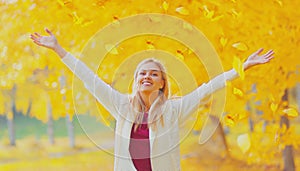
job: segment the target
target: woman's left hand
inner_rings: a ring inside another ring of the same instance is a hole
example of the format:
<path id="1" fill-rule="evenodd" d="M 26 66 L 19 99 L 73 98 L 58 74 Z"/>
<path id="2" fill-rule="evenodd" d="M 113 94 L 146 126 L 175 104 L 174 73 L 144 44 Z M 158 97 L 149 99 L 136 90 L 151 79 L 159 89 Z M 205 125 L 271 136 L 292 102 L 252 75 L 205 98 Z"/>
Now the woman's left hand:
<path id="1" fill-rule="evenodd" d="M 274 52 L 273 50 L 269 50 L 267 53 L 260 55 L 260 54 L 263 50 L 263 48 L 261 48 L 249 56 L 247 60 L 246 60 L 244 64 L 244 68 L 246 69 L 252 66 L 258 65 L 259 64 L 263 64 L 268 62 L 272 59 L 274 58 Z"/>

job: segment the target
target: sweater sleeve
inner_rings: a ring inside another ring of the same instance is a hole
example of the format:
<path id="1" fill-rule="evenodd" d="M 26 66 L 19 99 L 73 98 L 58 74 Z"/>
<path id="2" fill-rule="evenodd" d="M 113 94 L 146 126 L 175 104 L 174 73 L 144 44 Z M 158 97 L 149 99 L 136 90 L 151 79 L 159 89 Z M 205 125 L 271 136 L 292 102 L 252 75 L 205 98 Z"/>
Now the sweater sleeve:
<path id="1" fill-rule="evenodd" d="M 119 113 L 119 107 L 124 101 L 124 100 L 128 99 L 126 95 L 122 94 L 114 89 L 109 85 L 102 80 L 90 69 L 81 61 L 69 53 L 68 53 L 62 58 L 62 62 L 84 83 L 84 85 L 93 96 L 112 114 L 115 119 Z"/>
<path id="2" fill-rule="evenodd" d="M 238 73 L 233 69 L 231 70 L 223 73 L 217 76 L 208 82 L 203 84 L 190 93 L 178 99 L 173 100 L 173 107 L 175 108 L 177 115 L 178 113 L 179 120 L 183 120 L 184 119 L 190 114 L 194 112 L 195 112 L 198 107 L 202 102 L 203 99 L 208 96 L 220 89 L 224 88 L 226 85 L 226 81 L 229 81 L 234 79 L 238 77 Z"/>

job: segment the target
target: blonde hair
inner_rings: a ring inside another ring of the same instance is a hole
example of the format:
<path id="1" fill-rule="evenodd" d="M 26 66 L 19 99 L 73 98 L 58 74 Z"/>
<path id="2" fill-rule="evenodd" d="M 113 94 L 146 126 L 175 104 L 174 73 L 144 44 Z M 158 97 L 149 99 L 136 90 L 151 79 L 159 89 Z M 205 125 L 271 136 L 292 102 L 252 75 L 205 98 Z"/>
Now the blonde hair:
<path id="1" fill-rule="evenodd" d="M 136 130 L 139 125 L 143 123 L 142 122 L 144 118 L 144 114 L 147 110 L 145 105 L 139 93 L 138 88 L 138 81 L 137 79 L 138 73 L 142 65 L 149 63 L 153 63 L 157 65 L 161 72 L 163 82 L 164 80 L 163 88 L 159 89 L 158 97 L 157 98 L 150 107 L 148 114 L 149 115 L 148 120 L 148 127 L 150 128 L 151 127 L 154 131 L 156 128 L 159 120 L 163 127 L 164 126 L 163 111 L 163 105 L 165 102 L 169 97 L 169 87 L 165 68 L 161 62 L 155 59 L 151 58 L 143 60 L 139 63 L 135 71 L 134 75 L 134 79 L 132 89 L 132 94 L 130 102 L 131 102 L 131 107 L 135 120 L 135 126 L 134 130 Z"/>

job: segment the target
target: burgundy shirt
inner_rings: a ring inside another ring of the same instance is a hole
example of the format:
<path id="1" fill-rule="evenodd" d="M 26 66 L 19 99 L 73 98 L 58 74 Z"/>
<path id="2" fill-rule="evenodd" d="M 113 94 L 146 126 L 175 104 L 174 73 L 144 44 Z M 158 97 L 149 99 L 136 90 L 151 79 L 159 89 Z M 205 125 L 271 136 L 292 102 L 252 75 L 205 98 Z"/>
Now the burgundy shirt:
<path id="1" fill-rule="evenodd" d="M 137 170 L 138 171 L 152 171 L 151 167 L 150 152 L 149 130 L 147 123 L 148 113 L 145 113 L 144 119 L 142 124 L 140 124 L 136 130 L 135 132 L 134 130 L 135 124 L 133 124 L 131 132 L 131 136 L 129 148 L 130 155 L 134 165 Z"/>

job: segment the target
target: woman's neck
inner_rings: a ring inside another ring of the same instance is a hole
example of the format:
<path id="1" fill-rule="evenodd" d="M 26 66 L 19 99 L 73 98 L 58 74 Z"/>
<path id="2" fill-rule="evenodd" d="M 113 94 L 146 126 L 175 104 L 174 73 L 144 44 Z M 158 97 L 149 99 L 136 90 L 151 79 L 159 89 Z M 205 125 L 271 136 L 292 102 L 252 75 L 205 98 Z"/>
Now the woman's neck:
<path id="1" fill-rule="evenodd" d="M 151 93 L 147 92 L 140 92 L 140 95 L 143 101 L 146 108 L 146 111 L 148 111 L 153 103 L 156 99 L 158 96 L 159 91 L 155 91 L 157 92 L 149 92 Z"/>

